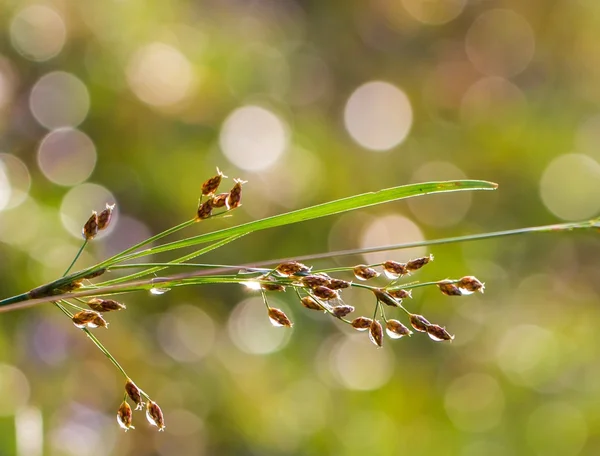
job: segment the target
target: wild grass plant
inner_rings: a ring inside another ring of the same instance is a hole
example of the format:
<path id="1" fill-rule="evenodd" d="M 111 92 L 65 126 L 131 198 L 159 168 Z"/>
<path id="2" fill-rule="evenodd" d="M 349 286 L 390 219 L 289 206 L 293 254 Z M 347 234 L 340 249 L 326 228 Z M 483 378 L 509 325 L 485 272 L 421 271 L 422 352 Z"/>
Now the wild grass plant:
<path id="1" fill-rule="evenodd" d="M 320 312 L 360 331 L 364 331 L 376 347 L 382 347 L 385 334 L 391 339 L 400 339 L 420 331 L 436 342 L 451 342 L 455 337 L 444 326 L 429 322 L 425 316 L 412 312 L 408 303 L 413 291 L 423 287 L 437 287 L 444 295 L 455 297 L 484 291 L 484 284 L 474 276 L 455 277 L 426 282 L 410 281 L 410 274 L 434 260 L 432 254 L 403 263 L 391 259 L 377 264 L 364 264 L 316 270 L 310 264 L 314 260 L 380 251 L 390 251 L 412 247 L 465 242 L 521 234 L 559 232 L 600 228 L 600 218 L 586 221 L 487 233 L 385 246 L 315 254 L 250 264 L 205 264 L 193 260 L 256 231 L 279 227 L 407 198 L 412 198 L 437 193 L 497 189 L 496 183 L 475 180 L 460 180 L 406 185 L 353 196 L 215 231 L 209 231 L 172 242 L 163 242 L 168 236 L 186 229 L 203 229 L 211 219 L 230 216 L 242 201 L 243 180 L 234 178 L 234 184 L 227 192 L 217 193 L 225 176 L 217 169 L 217 174 L 202 184 L 200 200 L 196 212 L 192 218 L 145 240 L 99 263 L 79 271 L 71 272 L 82 252 L 98 233 L 110 226 L 114 205 L 108 205 L 100 213 L 94 212 L 82 226 L 83 242 L 78 253 L 60 278 L 21 294 L 0 300 L 0 313 L 44 303 L 52 303 L 86 335 L 124 377 L 123 399 L 117 411 L 118 424 L 125 430 L 133 429 L 133 411 L 128 401 L 132 402 L 136 410 L 145 410 L 148 421 L 160 431 L 165 429 L 165 420 L 161 409 L 148 393 L 138 387 L 114 356 L 105 347 L 95 334 L 97 328 L 107 328 L 106 313 L 124 310 L 128 293 L 145 291 L 158 295 L 176 287 L 216 284 L 241 285 L 261 294 L 265 307 L 265 317 L 282 330 L 294 324 L 283 311 L 268 304 L 271 294 L 287 291 L 297 297 L 298 305 L 310 311 Z M 356 308 L 344 300 L 343 291 L 352 288 L 360 290 L 372 299 L 373 307 L 366 315 L 355 315 Z M 140 258 L 159 253 L 179 251 L 192 248 L 191 252 L 165 262 L 137 262 Z M 339 273 L 352 273 L 355 279 L 351 281 L 335 277 Z M 114 278 L 111 273 L 130 269 L 134 272 Z"/>

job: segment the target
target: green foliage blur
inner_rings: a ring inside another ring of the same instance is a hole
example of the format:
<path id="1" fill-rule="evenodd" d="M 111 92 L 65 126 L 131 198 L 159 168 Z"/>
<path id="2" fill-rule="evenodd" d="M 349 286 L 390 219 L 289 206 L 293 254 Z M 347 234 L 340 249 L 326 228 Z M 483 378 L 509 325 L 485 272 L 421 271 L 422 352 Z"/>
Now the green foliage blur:
<path id="1" fill-rule="evenodd" d="M 317 1 L 287 0 L 153 1 L 131 0 L 31 2 L 0 0 L 0 298 L 20 293 L 61 276 L 81 244 L 80 229 L 92 210 L 102 211 L 105 202 L 118 204 L 113 231 L 93 241 L 75 267 L 81 269 L 195 215 L 201 184 L 219 168 L 231 179 L 245 178 L 243 206 L 227 218 L 202 222 L 175 237 L 192 235 L 363 192 L 419 181 L 470 178 L 498 182 L 498 191 L 424 197 L 247 236 L 201 259 L 205 263 L 236 264 L 328 251 L 444 237 L 590 218 L 600 213 L 600 3 L 594 0 L 520 1 L 437 0 Z M 163 434 L 150 427 L 141 412 L 134 412 L 134 430 L 124 433 L 114 419 L 123 395 L 124 378 L 56 308 L 49 305 L 0 314 L 0 453 L 24 455 L 275 455 L 308 454 L 357 455 L 592 455 L 600 453 L 600 336 L 597 329 L 600 318 L 600 238 L 597 233 L 565 233 L 506 238 L 370 256 L 352 256 L 310 265 L 323 268 L 434 254 L 436 260 L 407 280 L 434 280 L 474 275 L 487 284 L 485 295 L 447 298 L 435 289 L 417 289 L 406 307 L 455 333 L 454 343 L 435 343 L 421 333 L 399 340 L 386 339 L 382 350 L 327 316 L 302 308 L 292 292 L 272 295 L 272 306 L 284 309 L 294 322 L 293 329 L 270 327 L 260 296 L 236 286 L 185 287 L 157 296 L 139 293 L 121 296 L 128 310 L 107 317 L 111 327 L 95 332 L 132 377 L 163 409 L 167 428 Z M 344 299 L 361 315 L 371 315 L 374 297 L 354 291 Z M 148 260 L 171 260 L 167 253 Z"/>

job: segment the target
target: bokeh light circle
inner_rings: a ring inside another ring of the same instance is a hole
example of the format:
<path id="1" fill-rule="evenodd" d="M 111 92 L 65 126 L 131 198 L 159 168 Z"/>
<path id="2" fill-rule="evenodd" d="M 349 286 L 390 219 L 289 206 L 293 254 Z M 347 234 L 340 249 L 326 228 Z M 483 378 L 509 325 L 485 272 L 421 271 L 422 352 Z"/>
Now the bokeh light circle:
<path id="1" fill-rule="evenodd" d="M 461 192 L 457 193 L 444 195 L 429 195 L 424 198 L 409 198 L 408 204 L 411 211 L 419 221 L 431 226 L 444 227 L 455 225 L 463 219 L 471 206 L 472 200 L 472 194 L 469 192 Z M 461 179 L 467 178 L 463 171 L 453 164 L 448 162 L 437 161 L 424 164 L 413 173 L 411 180 L 413 182 L 422 182 Z"/>
<path id="2" fill-rule="evenodd" d="M 462 98 L 460 109 L 461 119 L 468 124 L 477 124 L 489 121 L 494 122 L 498 117 L 510 118 L 513 125 L 516 121 L 514 113 L 519 112 L 526 104 L 526 99 L 524 94 L 521 89 L 511 82 L 501 77 L 486 77 L 477 81 L 469 87 Z"/>
<path id="3" fill-rule="evenodd" d="M 349 98 L 345 106 L 344 117 L 346 129 L 354 140 L 363 147 L 376 151 L 383 151 L 388 150 L 398 145 L 406 139 L 412 125 L 413 117 L 410 101 L 404 92 L 397 87 L 387 82 L 379 81 L 373 81 L 364 84 L 356 89 Z"/>
<path id="4" fill-rule="evenodd" d="M 16 207 L 23 203 L 27 198 L 31 184 L 31 177 L 28 169 L 24 162 L 17 157 L 10 154 L 0 153 L 0 211 Z"/>
<path id="5" fill-rule="evenodd" d="M 511 10 L 503 9 L 494 9 L 482 13 L 474 22 L 468 30 L 465 42 L 467 55 L 475 67 L 484 74 L 507 77 L 516 75 L 523 71 L 532 60 L 535 50 L 535 39 L 533 31 L 528 21 L 521 15 Z"/>
<path id="6" fill-rule="evenodd" d="M 127 80 L 131 89 L 140 100 L 150 105 L 161 107 L 173 105 L 181 102 L 190 96 L 195 88 L 196 78 L 192 65 L 186 56 L 173 46 L 159 42 L 155 42 L 142 47 L 134 53 L 129 62 L 126 71 Z"/>
<path id="7" fill-rule="evenodd" d="M 365 334 L 353 334 L 345 336 L 341 336 L 338 342 L 333 346 L 330 356 L 331 367 L 335 377 L 341 385 L 348 389 L 365 391 L 378 389 L 386 384 L 392 378 L 394 362 L 390 349 L 386 346 L 376 350 Z"/>
<path id="8" fill-rule="evenodd" d="M 490 430 L 500 423 L 505 404 L 504 395 L 498 382 L 491 375 L 480 373 L 469 373 L 455 380 L 448 386 L 445 396 L 445 406 L 447 414 L 454 425 L 460 430 L 474 432 L 482 432 Z"/>
<path id="9" fill-rule="evenodd" d="M 101 185 L 90 183 L 84 183 L 71 188 L 65 195 L 62 200 L 60 210 L 60 215 L 62 223 L 69 233 L 81 240 L 82 236 L 81 232 L 84 224 L 90 217 L 92 210 L 100 211 L 104 209 L 106 203 L 111 204 L 115 204 L 115 199 L 111 192 Z M 100 232 L 97 238 L 103 237 L 109 230 L 113 229 L 117 222 L 118 212 L 115 212 L 111 221 L 111 226 L 108 230 Z"/>
<path id="10" fill-rule="evenodd" d="M 62 49 L 66 40 L 66 29 L 65 24 L 61 16 L 53 9 L 44 5 L 31 5 L 19 11 L 13 19 L 10 25 L 10 38 L 12 44 L 18 52 L 26 58 L 36 61 L 45 61 L 57 55 Z"/>
<path id="11" fill-rule="evenodd" d="M 64 127 L 75 127 L 81 123 L 87 115 L 90 107 L 90 100 L 88 91 L 84 83 L 78 78 L 72 74 L 60 71 L 56 71 L 42 76 L 33 87 L 30 96 L 29 103 L 32 114 L 41 125 L 49 129 Z"/>
<path id="12" fill-rule="evenodd" d="M 546 206 L 553 214 L 562 219 L 573 221 L 592 217 L 600 212 L 600 164 L 590 157 L 583 154 L 566 154 L 555 158 L 545 169 L 540 182 L 540 192 L 542 200 Z"/>
<path id="13" fill-rule="evenodd" d="M 228 160 L 239 168 L 250 171 L 264 170 L 274 164 L 287 148 L 288 144 L 288 135 L 287 128 L 283 121 L 271 111 L 259 106 L 250 105 L 239 108 L 229 115 L 222 126 L 220 137 L 220 146 Z"/>
<path id="14" fill-rule="evenodd" d="M 257 355 L 272 353 L 281 349 L 287 345 L 293 331 L 292 328 L 275 327 L 270 323 L 262 298 L 254 297 L 245 300 L 238 304 L 231 314 L 228 323 L 228 333 L 231 339 L 238 349 L 246 353 Z M 285 305 L 275 299 L 270 299 L 269 304 L 273 307 L 282 308 L 291 320 L 293 317 Z"/>
<path id="15" fill-rule="evenodd" d="M 91 139 L 84 133 L 78 130 L 70 128 L 63 128 L 51 131 L 42 141 L 38 149 L 38 163 L 42 172 L 49 180 L 58 185 L 69 186 L 78 184 L 86 180 L 91 174 L 95 167 L 97 156 L 95 147 Z"/>
<path id="16" fill-rule="evenodd" d="M 367 225 L 362 233 L 360 244 L 360 248 L 374 247 L 391 244 L 396 244 L 420 241 L 424 240 L 423 234 L 418 226 L 413 222 L 407 218 L 399 215 L 387 215 L 377 218 Z M 391 252 L 383 252 L 369 253 L 362 255 L 366 263 L 380 263 L 390 259 L 397 261 L 407 261 L 411 259 L 425 255 L 427 251 L 425 247 L 416 247 L 414 248 L 398 250 Z"/>
<path id="17" fill-rule="evenodd" d="M 468 0 L 401 0 L 404 7 L 411 16 L 418 21 L 426 24 L 437 25 L 448 23 L 457 17 L 463 10 Z"/>

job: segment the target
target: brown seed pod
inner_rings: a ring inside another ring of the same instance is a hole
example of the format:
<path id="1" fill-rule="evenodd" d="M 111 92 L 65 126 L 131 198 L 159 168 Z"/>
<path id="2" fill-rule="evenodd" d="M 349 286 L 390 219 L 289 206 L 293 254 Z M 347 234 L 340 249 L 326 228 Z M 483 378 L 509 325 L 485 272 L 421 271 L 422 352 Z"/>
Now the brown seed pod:
<path id="1" fill-rule="evenodd" d="M 97 312 L 89 310 L 84 310 L 79 312 L 78 312 L 72 316 L 72 320 L 75 326 L 79 328 L 86 328 L 107 327 L 108 323 L 103 319 L 101 315 Z"/>
<path id="2" fill-rule="evenodd" d="M 125 390 L 127 394 L 136 406 L 136 410 L 142 410 L 145 404 L 143 401 L 141 391 L 134 383 L 131 379 L 127 379 L 125 386 Z"/>
<path id="3" fill-rule="evenodd" d="M 399 339 L 405 336 L 409 336 L 413 333 L 408 328 L 399 321 L 394 319 L 391 319 L 386 321 L 386 332 L 388 336 L 393 339 Z"/>
<path id="4" fill-rule="evenodd" d="M 153 401 L 149 400 L 147 406 L 146 411 L 146 415 L 147 419 L 151 425 L 158 427 L 158 431 L 164 431 L 165 427 L 164 417 L 162 411 L 158 405 Z"/>
<path id="5" fill-rule="evenodd" d="M 378 300 L 389 306 L 395 307 L 399 307 L 399 303 L 389 294 L 383 289 L 372 289 L 373 293 L 374 293 Z"/>
<path id="6" fill-rule="evenodd" d="M 242 185 L 248 182 L 240 179 L 234 179 L 235 185 L 230 191 L 227 198 L 226 203 L 227 208 L 230 210 L 240 206 L 241 205 Z"/>
<path id="7" fill-rule="evenodd" d="M 332 278 L 328 286 L 330 289 L 335 290 L 343 289 L 347 288 L 351 286 L 351 282 L 339 279 Z"/>
<path id="8" fill-rule="evenodd" d="M 120 427 L 124 429 L 126 432 L 130 429 L 136 429 L 132 424 L 132 409 L 126 401 L 123 401 L 118 410 L 117 415 L 117 421 Z"/>
<path id="9" fill-rule="evenodd" d="M 371 324 L 369 328 L 369 338 L 373 344 L 377 345 L 378 347 L 382 347 L 383 341 L 383 329 L 381 324 L 376 320 L 372 320 Z"/>
<path id="10" fill-rule="evenodd" d="M 213 205 L 213 199 L 209 199 L 204 202 L 198 207 L 197 212 L 196 220 L 198 221 L 203 220 L 208 218 L 212 215 Z"/>
<path id="11" fill-rule="evenodd" d="M 338 318 L 342 318 L 353 312 L 354 312 L 355 308 L 353 306 L 345 305 L 340 305 L 338 306 L 334 306 L 332 309 L 333 314 Z"/>
<path id="12" fill-rule="evenodd" d="M 277 265 L 276 270 L 280 275 L 285 276 L 303 275 L 310 272 L 310 268 L 303 264 L 296 261 L 288 261 Z"/>
<path id="13" fill-rule="evenodd" d="M 444 295 L 451 296 L 461 296 L 464 294 L 461 290 L 457 285 L 450 281 L 441 281 L 437 283 L 437 285 L 439 289 Z"/>
<path id="14" fill-rule="evenodd" d="M 330 280 L 327 276 L 313 274 L 311 275 L 304 276 L 299 280 L 302 284 L 310 288 L 313 288 L 319 286 L 329 286 Z"/>
<path id="15" fill-rule="evenodd" d="M 397 299 L 401 300 L 407 298 L 412 298 L 411 291 L 411 290 L 398 289 L 396 290 L 386 290 L 388 294 Z"/>
<path id="16" fill-rule="evenodd" d="M 126 309 L 126 306 L 123 304 L 113 300 L 106 300 L 99 298 L 93 298 L 88 300 L 86 304 L 93 310 L 97 312 L 103 312 L 116 311 Z"/>
<path id="17" fill-rule="evenodd" d="M 369 318 L 362 316 L 354 319 L 351 324 L 353 328 L 357 329 L 359 331 L 364 331 L 370 328 L 371 325 L 373 320 Z"/>
<path id="18" fill-rule="evenodd" d="M 353 268 L 353 272 L 356 278 L 360 280 L 366 280 L 377 277 L 381 274 L 376 271 L 376 270 L 365 265 L 358 265 Z"/>
<path id="19" fill-rule="evenodd" d="M 410 320 L 411 325 L 416 331 L 423 332 L 427 332 L 427 328 L 432 324 L 426 319 L 421 315 L 414 314 L 410 314 L 409 318 Z"/>
<path id="20" fill-rule="evenodd" d="M 214 208 L 221 208 L 226 206 L 226 202 L 229 195 L 228 193 L 222 193 L 217 195 L 212 198 L 212 204 Z"/>
<path id="21" fill-rule="evenodd" d="M 466 276 L 461 278 L 459 282 L 456 285 L 460 288 L 469 292 L 479 292 L 484 293 L 485 284 L 479 281 L 476 277 L 472 276 Z"/>
<path id="22" fill-rule="evenodd" d="M 310 296 L 306 296 L 301 299 L 301 301 L 302 305 L 306 308 L 312 310 L 317 310 L 321 311 L 324 310 L 322 306 L 313 298 Z"/>
<path id="23" fill-rule="evenodd" d="M 448 333 L 445 328 L 435 324 L 431 324 L 426 329 L 427 333 L 431 339 L 437 342 L 442 341 L 452 341 L 454 338 L 454 336 Z"/>
<path id="24" fill-rule="evenodd" d="M 278 327 L 292 327 L 293 324 L 282 310 L 275 308 L 269 307 L 268 312 L 268 316 L 272 325 Z"/>
<path id="25" fill-rule="evenodd" d="M 98 230 L 102 230 L 106 229 L 109 225 L 112 218 L 113 211 L 116 204 L 110 205 L 107 203 L 105 208 L 98 216 Z"/>
<path id="26" fill-rule="evenodd" d="M 315 296 L 319 298 L 319 299 L 328 300 L 335 299 L 339 297 L 338 293 L 335 291 L 327 287 L 323 286 L 317 286 L 312 290 Z"/>
<path id="27" fill-rule="evenodd" d="M 394 279 L 407 274 L 409 272 L 405 263 L 401 263 L 389 260 L 383 263 L 384 271 L 388 277 Z"/>
<path id="28" fill-rule="evenodd" d="M 97 235 L 99 227 L 98 226 L 98 216 L 95 210 L 90 217 L 84 225 L 82 231 L 82 235 L 84 239 L 88 241 L 93 239 Z"/>
<path id="29" fill-rule="evenodd" d="M 227 177 L 217 167 L 217 174 L 206 181 L 202 185 L 202 195 L 204 196 L 214 194 L 217 190 L 222 180 L 222 178 Z"/>
<path id="30" fill-rule="evenodd" d="M 410 261 L 406 264 L 406 268 L 409 272 L 417 270 L 421 268 L 425 265 L 434 260 L 434 256 L 430 254 L 429 256 L 415 259 Z"/>

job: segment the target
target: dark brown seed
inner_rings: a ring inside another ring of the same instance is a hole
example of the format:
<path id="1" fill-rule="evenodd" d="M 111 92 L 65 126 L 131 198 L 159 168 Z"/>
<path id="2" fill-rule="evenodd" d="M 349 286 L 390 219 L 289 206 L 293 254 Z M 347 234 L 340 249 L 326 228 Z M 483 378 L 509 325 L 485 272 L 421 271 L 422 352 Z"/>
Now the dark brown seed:
<path id="1" fill-rule="evenodd" d="M 336 279 L 332 278 L 329 283 L 328 287 L 333 290 L 343 289 L 347 288 L 351 286 L 351 282 L 339 279 Z"/>
<path id="2" fill-rule="evenodd" d="M 136 410 L 140 410 L 144 408 L 144 403 L 142 397 L 141 391 L 134 383 L 131 379 L 127 379 L 125 387 L 126 392 L 129 397 L 136 406 Z"/>
<path id="3" fill-rule="evenodd" d="M 309 276 L 304 276 L 299 280 L 302 284 L 310 288 L 313 288 L 319 286 L 329 286 L 330 280 L 328 277 L 320 275 L 307 275 Z"/>
<path id="4" fill-rule="evenodd" d="M 306 274 L 310 272 L 310 268 L 301 263 L 294 261 L 288 261 L 281 264 L 277 266 L 276 271 L 280 274 L 284 276 L 302 275 Z"/>
<path id="5" fill-rule="evenodd" d="M 313 291 L 314 295 L 319 298 L 325 300 L 329 300 L 334 299 L 339 297 L 338 293 L 335 291 L 330 289 L 330 288 L 323 286 L 318 286 L 313 289 Z"/>
<path id="6" fill-rule="evenodd" d="M 410 317 L 409 317 L 411 325 L 416 331 L 423 332 L 427 332 L 427 328 L 431 325 L 431 323 L 421 315 L 414 314 L 410 314 Z"/>
<path id="7" fill-rule="evenodd" d="M 234 179 L 235 185 L 230 191 L 227 198 L 226 203 L 227 208 L 231 210 L 241 205 L 242 184 L 248 182 L 240 179 Z"/>
<path id="8" fill-rule="evenodd" d="M 448 333 L 445 328 L 435 324 L 427 326 L 427 332 L 430 338 L 435 341 L 450 341 L 454 339 L 454 336 Z"/>
<path id="9" fill-rule="evenodd" d="M 136 429 L 132 424 L 132 409 L 126 401 L 123 401 L 117 412 L 117 419 L 118 423 L 126 432 L 130 429 Z"/>
<path id="10" fill-rule="evenodd" d="M 208 199 L 198 207 L 197 213 L 196 220 L 203 220 L 209 218 L 212 214 L 213 206 L 212 199 Z"/>
<path id="11" fill-rule="evenodd" d="M 213 207 L 216 208 L 221 208 L 226 206 L 226 202 L 229 195 L 228 193 L 222 193 L 213 197 L 212 202 Z"/>
<path id="12" fill-rule="evenodd" d="M 214 194 L 218 188 L 221 182 L 223 177 L 227 177 L 217 168 L 217 175 L 212 177 L 206 181 L 202 185 L 202 195 L 204 196 Z"/>
<path id="13" fill-rule="evenodd" d="M 76 313 L 72 316 L 72 320 L 75 326 L 79 328 L 86 328 L 107 327 L 108 323 L 104 320 L 100 314 L 94 311 L 85 310 Z"/>
<path id="14" fill-rule="evenodd" d="M 425 265 L 434 260 L 434 256 L 430 254 L 429 256 L 415 259 L 410 261 L 406 264 L 406 269 L 409 271 L 413 271 L 417 270 L 421 268 Z"/>
<path id="15" fill-rule="evenodd" d="M 285 291 L 285 286 L 275 283 L 261 283 L 261 288 L 266 291 L 279 291 L 277 292 Z"/>
<path id="16" fill-rule="evenodd" d="M 374 293 L 378 300 L 389 306 L 395 307 L 399 307 L 399 303 L 383 289 L 372 289 L 373 293 Z"/>
<path id="17" fill-rule="evenodd" d="M 354 319 L 351 324 L 354 328 L 360 331 L 363 331 L 369 329 L 371 325 L 373 320 L 369 318 L 362 316 Z"/>
<path id="18" fill-rule="evenodd" d="M 399 321 L 394 319 L 391 319 L 386 321 L 386 332 L 389 337 L 393 339 L 397 339 L 401 338 L 405 336 L 409 336 L 413 333 L 408 328 Z"/>
<path id="19" fill-rule="evenodd" d="M 270 307 L 268 311 L 268 315 L 271 322 L 273 326 L 282 327 L 292 327 L 293 324 L 282 310 L 275 308 Z"/>
<path id="20" fill-rule="evenodd" d="M 376 271 L 376 270 L 365 265 L 358 265 L 354 267 L 353 272 L 356 278 L 360 280 L 366 280 L 377 277 L 381 274 Z"/>
<path id="21" fill-rule="evenodd" d="M 102 230 L 106 229 L 109 225 L 111 220 L 113 211 L 115 206 L 115 204 L 112 205 L 106 204 L 106 208 L 102 211 L 100 213 L 98 216 L 98 230 Z"/>
<path id="22" fill-rule="evenodd" d="M 150 400 L 147 405 L 146 414 L 147 419 L 152 426 L 157 426 L 159 431 L 164 431 L 165 425 L 163 414 L 160 408 L 155 402 Z"/>
<path id="23" fill-rule="evenodd" d="M 82 232 L 84 239 L 89 240 L 93 239 L 97 235 L 99 227 L 98 226 L 98 217 L 96 211 L 93 211 L 92 214 L 88 220 L 84 225 Z"/>
<path id="24" fill-rule="evenodd" d="M 382 265 L 387 275 L 391 278 L 396 278 L 405 275 L 409 272 L 405 263 L 400 263 L 392 260 L 388 260 Z"/>
<path id="25" fill-rule="evenodd" d="M 105 312 L 122 310 L 127 307 L 123 304 L 113 300 L 106 300 L 99 298 L 93 298 L 88 300 L 86 304 L 93 310 L 99 312 Z"/>
<path id="26" fill-rule="evenodd" d="M 353 312 L 354 312 L 355 308 L 353 306 L 345 305 L 339 305 L 341 306 L 336 306 L 332 308 L 333 315 L 339 318 L 342 318 Z"/>
<path id="27" fill-rule="evenodd" d="M 373 320 L 369 328 L 369 337 L 370 341 L 379 347 L 382 347 L 383 341 L 383 329 L 381 324 L 377 320 Z"/>
<path id="28" fill-rule="evenodd" d="M 302 305 L 307 309 L 323 311 L 323 308 L 315 299 L 310 296 L 306 296 L 301 299 L 301 300 Z"/>
<path id="29" fill-rule="evenodd" d="M 456 285 L 461 288 L 470 292 L 479 292 L 484 293 L 485 284 L 479 281 L 476 277 L 472 276 L 466 276 L 462 278 Z"/>
<path id="30" fill-rule="evenodd" d="M 448 296 L 462 296 L 462 292 L 460 288 L 455 284 L 449 281 L 442 281 L 437 283 L 438 288 L 439 288 L 442 293 Z"/>
<path id="31" fill-rule="evenodd" d="M 401 300 L 407 298 L 412 298 L 411 291 L 402 289 L 399 289 L 395 290 L 387 290 L 387 293 L 391 295 L 393 297 Z"/>

